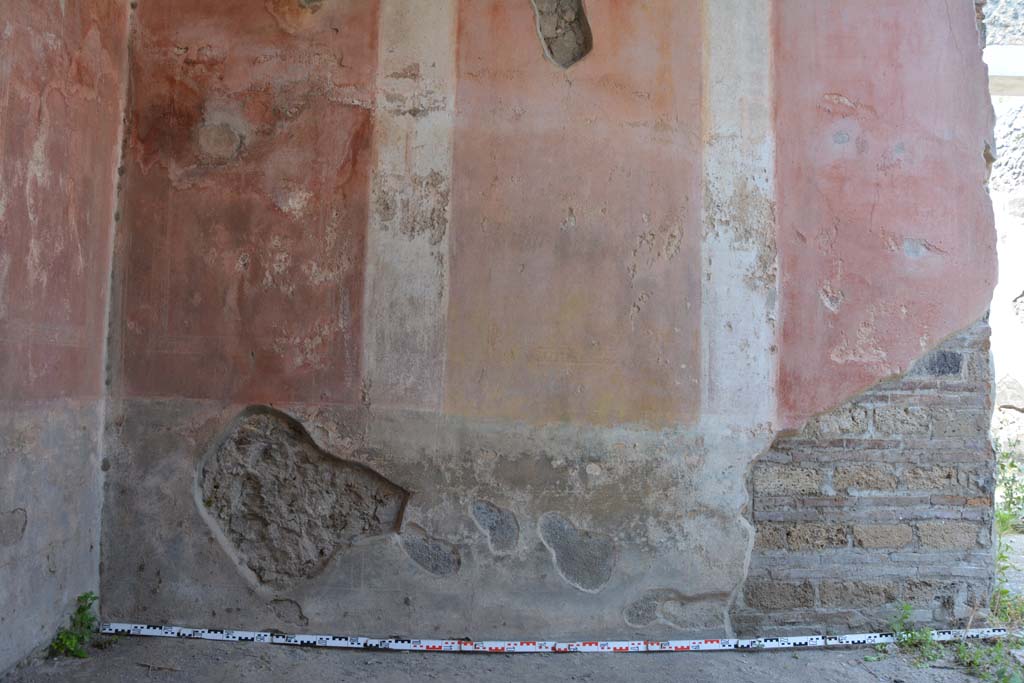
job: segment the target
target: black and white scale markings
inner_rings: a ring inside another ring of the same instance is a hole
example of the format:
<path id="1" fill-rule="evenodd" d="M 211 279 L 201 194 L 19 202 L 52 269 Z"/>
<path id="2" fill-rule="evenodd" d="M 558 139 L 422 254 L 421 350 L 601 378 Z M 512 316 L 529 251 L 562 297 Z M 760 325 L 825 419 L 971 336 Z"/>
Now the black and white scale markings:
<path id="1" fill-rule="evenodd" d="M 350 649 L 433 652 L 506 653 L 605 653 L 731 651 L 871 645 L 895 643 L 895 633 L 871 633 L 830 636 L 806 636 L 750 639 L 717 639 L 646 641 L 582 641 L 566 642 L 544 641 L 493 641 L 404 639 L 396 638 L 377 639 L 373 638 L 210 629 L 118 623 L 103 623 L 99 631 L 105 635 L 162 637 Z M 1008 633 L 1004 628 L 932 631 L 935 641 L 984 640 L 1005 637 Z"/>

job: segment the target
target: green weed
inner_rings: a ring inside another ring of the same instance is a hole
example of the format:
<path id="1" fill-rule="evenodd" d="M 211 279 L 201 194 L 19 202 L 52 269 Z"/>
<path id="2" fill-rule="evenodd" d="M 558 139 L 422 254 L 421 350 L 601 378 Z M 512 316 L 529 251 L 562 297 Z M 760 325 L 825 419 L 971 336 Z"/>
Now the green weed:
<path id="1" fill-rule="evenodd" d="M 900 651 L 913 657 L 915 663 L 922 666 L 942 658 L 945 654 L 945 649 L 941 644 L 934 640 L 932 630 L 928 628 L 914 629 L 911 619 L 912 611 L 911 605 L 903 604 L 899 614 L 890 624 L 895 637 L 895 644 Z"/>
<path id="2" fill-rule="evenodd" d="M 97 618 L 93 612 L 92 607 L 98 597 L 91 591 L 78 596 L 76 609 L 70 617 L 69 626 L 60 628 L 50 646 L 49 651 L 52 656 L 62 656 L 84 658 L 88 656 L 85 649 L 93 640 L 97 624 Z"/>
<path id="3" fill-rule="evenodd" d="M 956 645 L 954 651 L 954 660 L 966 668 L 968 672 L 985 681 L 992 681 L 996 683 L 1024 683 L 1024 669 L 1016 660 L 1011 651 L 1022 646 L 1018 639 L 1006 639 L 988 643 L 973 643 L 961 642 Z"/>

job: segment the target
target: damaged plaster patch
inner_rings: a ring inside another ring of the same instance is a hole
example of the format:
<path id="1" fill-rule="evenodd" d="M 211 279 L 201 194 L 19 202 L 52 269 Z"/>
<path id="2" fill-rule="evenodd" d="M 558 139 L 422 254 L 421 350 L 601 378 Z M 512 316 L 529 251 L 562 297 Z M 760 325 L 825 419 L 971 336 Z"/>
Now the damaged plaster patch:
<path id="1" fill-rule="evenodd" d="M 215 161 L 226 161 L 236 157 L 241 147 L 242 141 L 241 137 L 227 124 L 202 125 L 197 131 L 197 143 L 202 153 Z"/>
<path id="2" fill-rule="evenodd" d="M 270 605 L 271 610 L 278 619 L 288 624 L 294 624 L 303 626 L 307 626 L 309 622 L 298 602 L 290 599 L 273 599 Z"/>
<path id="3" fill-rule="evenodd" d="M 457 573 L 461 566 L 461 557 L 457 548 L 450 543 L 428 535 L 424 529 L 414 524 L 410 524 L 403 530 L 401 540 L 402 547 L 413 561 L 430 573 L 439 576 L 451 575 Z"/>
<path id="4" fill-rule="evenodd" d="M 927 240 L 914 238 L 905 238 L 902 243 L 902 249 L 904 254 L 907 258 L 915 260 L 920 259 L 930 254 L 945 254 L 946 252 L 939 247 Z"/>
<path id="5" fill-rule="evenodd" d="M 688 598 L 675 589 L 661 588 L 647 591 L 624 609 L 623 616 L 627 625 L 638 628 L 648 626 L 657 621 L 661 621 L 682 628 L 715 628 L 724 626 L 724 607 L 728 596 L 705 598 Z"/>
<path id="6" fill-rule="evenodd" d="M 819 296 L 822 302 L 832 313 L 837 313 L 845 298 L 845 293 L 840 289 L 835 288 L 831 284 L 827 283 L 819 289 Z"/>
<path id="7" fill-rule="evenodd" d="M 339 458 L 320 449 L 297 421 L 268 407 L 254 407 L 242 412 L 199 469 L 198 484 L 201 503 L 259 582 L 284 586 L 298 579 L 317 576 L 339 548 L 364 538 L 377 536 L 398 530 L 409 493 L 365 466 Z"/>
<path id="8" fill-rule="evenodd" d="M 516 516 L 510 511 L 499 507 L 487 501 L 477 500 L 472 505 L 472 515 L 477 524 L 488 536 L 489 545 L 492 551 L 498 554 L 508 553 L 515 549 L 519 538 L 519 526 Z"/>
<path id="9" fill-rule="evenodd" d="M 448 178 L 435 170 L 425 175 L 413 175 L 409 178 L 381 175 L 374 184 L 374 200 L 380 220 L 388 227 L 397 220 L 398 231 L 410 239 L 426 236 L 430 245 L 437 245 L 444 239 L 448 225 L 448 215 L 451 191 Z"/>
<path id="10" fill-rule="evenodd" d="M 222 164 L 235 160 L 241 155 L 247 140 L 253 136 L 252 126 L 237 103 L 213 97 L 203 105 L 204 114 L 201 121 L 197 123 L 194 133 L 195 142 L 203 161 L 212 164 Z"/>
<path id="11" fill-rule="evenodd" d="M 539 527 L 541 538 L 551 553 L 555 565 L 562 577 L 569 583 L 579 589 L 588 592 L 598 592 L 609 580 L 616 562 L 616 549 L 611 537 L 595 532 L 577 529 L 573 523 L 557 512 L 548 512 L 541 517 Z"/>
<path id="12" fill-rule="evenodd" d="M 705 181 L 705 195 L 708 199 L 705 209 L 705 236 L 726 236 L 732 250 L 750 252 L 755 258 L 743 280 L 751 289 L 757 291 L 769 290 L 775 287 L 778 265 L 778 255 L 774 229 L 776 222 L 776 207 L 764 178 L 741 176 L 737 179 L 726 179 L 710 175 Z"/>
<path id="13" fill-rule="evenodd" d="M 16 508 L 8 512 L 0 514 L 0 545 L 5 547 L 14 545 L 22 540 L 27 524 L 27 511 L 23 508 Z"/>
<path id="14" fill-rule="evenodd" d="M 537 29 L 544 47 L 545 55 L 552 61 L 563 68 L 568 68 L 579 61 L 589 53 L 593 46 L 591 30 L 584 9 L 582 0 L 531 0 L 536 15 Z"/>

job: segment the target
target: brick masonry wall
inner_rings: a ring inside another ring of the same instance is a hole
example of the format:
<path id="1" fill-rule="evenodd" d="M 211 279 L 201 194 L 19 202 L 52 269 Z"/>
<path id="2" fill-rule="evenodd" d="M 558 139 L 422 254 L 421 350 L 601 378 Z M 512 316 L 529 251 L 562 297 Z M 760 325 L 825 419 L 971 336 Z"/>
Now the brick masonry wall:
<path id="1" fill-rule="evenodd" d="M 752 466 L 753 518 L 757 533 L 748 578 L 731 619 L 739 633 L 803 631 L 840 632 L 884 628 L 903 602 L 913 605 L 915 620 L 937 624 L 982 620 L 994 573 L 993 532 L 994 455 L 989 439 L 992 384 L 988 323 L 984 320 L 948 340 L 914 365 L 905 376 L 877 385 L 846 404 L 809 422 L 798 434 L 783 436 Z"/>

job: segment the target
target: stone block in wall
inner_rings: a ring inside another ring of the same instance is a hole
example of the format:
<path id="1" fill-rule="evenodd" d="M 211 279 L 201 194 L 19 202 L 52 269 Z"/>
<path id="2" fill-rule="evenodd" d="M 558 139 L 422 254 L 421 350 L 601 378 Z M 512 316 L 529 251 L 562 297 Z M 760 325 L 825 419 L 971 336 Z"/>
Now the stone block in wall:
<path id="1" fill-rule="evenodd" d="M 848 532 L 844 526 L 833 524 L 813 524 L 797 524 L 787 531 L 787 544 L 790 550 L 819 550 L 831 547 L 845 547 L 848 543 Z"/>
<path id="2" fill-rule="evenodd" d="M 815 602 L 813 585 L 809 582 L 805 581 L 798 583 L 756 579 L 748 580 L 745 589 L 745 599 L 747 604 L 753 607 L 769 610 L 774 609 L 804 607 L 813 607 Z"/>
<path id="3" fill-rule="evenodd" d="M 854 545 L 868 549 L 899 548 L 907 546 L 913 541 L 914 536 L 912 526 L 905 524 L 879 524 L 875 525 L 854 525 L 853 530 Z"/>
<path id="4" fill-rule="evenodd" d="M 755 537 L 755 547 L 761 549 L 785 549 L 787 546 L 787 525 L 768 523 L 757 525 Z"/>
<path id="5" fill-rule="evenodd" d="M 917 524 L 917 529 L 922 547 L 941 549 L 968 549 L 977 547 L 979 543 L 980 526 L 971 522 L 961 522 L 939 521 L 937 522 L 925 522 Z"/>
<path id="6" fill-rule="evenodd" d="M 881 434 L 902 436 L 907 435 L 920 435 L 929 434 L 931 427 L 931 419 L 927 411 L 921 408 L 898 406 L 885 406 L 874 409 L 874 423 L 876 432 Z"/>
<path id="7" fill-rule="evenodd" d="M 864 581 L 851 580 L 847 581 L 823 581 L 818 588 L 821 607 L 860 607 L 890 604 L 897 600 L 898 592 L 896 585 L 892 582 L 876 581 Z"/>
<path id="8" fill-rule="evenodd" d="M 860 434 L 866 432 L 870 424 L 868 411 L 865 407 L 857 405 L 846 405 L 815 418 L 807 425 L 807 430 L 821 436 Z"/>
<path id="9" fill-rule="evenodd" d="M 823 472 L 814 469 L 803 467 L 785 467 L 772 465 L 765 467 L 762 471 L 762 476 L 755 480 L 755 489 L 757 493 L 768 496 L 777 495 L 811 495 L 820 492 L 823 480 Z"/>
<path id="10" fill-rule="evenodd" d="M 939 411 L 933 418 L 934 432 L 935 437 L 986 437 L 988 433 L 990 424 L 990 415 L 960 411 Z"/>
<path id="11" fill-rule="evenodd" d="M 902 473 L 900 483 L 902 488 L 912 490 L 956 491 L 960 488 L 957 475 L 957 468 L 943 465 L 944 466 L 913 467 L 906 470 Z"/>
<path id="12" fill-rule="evenodd" d="M 876 464 L 857 464 L 855 465 L 841 465 L 836 467 L 833 477 L 833 488 L 839 491 L 867 490 L 890 491 L 896 488 L 897 478 L 894 470 L 891 466 Z"/>

